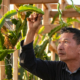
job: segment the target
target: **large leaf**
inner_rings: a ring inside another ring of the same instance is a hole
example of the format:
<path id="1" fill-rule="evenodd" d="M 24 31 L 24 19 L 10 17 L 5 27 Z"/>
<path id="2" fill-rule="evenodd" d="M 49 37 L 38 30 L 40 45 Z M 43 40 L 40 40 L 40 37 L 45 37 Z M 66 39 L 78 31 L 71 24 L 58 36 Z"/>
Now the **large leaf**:
<path id="1" fill-rule="evenodd" d="M 19 8 L 18 12 L 29 11 L 34 11 L 41 14 L 45 14 L 44 13 L 41 9 L 39 9 L 36 7 L 34 7 L 30 5 L 28 6 L 27 5 L 23 6 L 19 7 Z M 9 11 L 6 13 L 4 15 L 0 20 L 0 30 L 1 28 L 2 27 L 4 23 L 6 18 L 9 18 L 14 15 L 18 13 L 17 12 L 16 10 L 13 10 Z"/>
<path id="2" fill-rule="evenodd" d="M 62 23 L 58 26 L 51 30 L 48 34 L 50 38 L 51 38 L 53 34 L 54 34 L 62 28 L 66 26 L 69 26 L 71 24 L 63 23 L 65 22 Z"/>
<path id="3" fill-rule="evenodd" d="M 4 23 L 6 18 L 9 18 L 14 15 L 18 13 L 17 12 L 16 10 L 13 10 L 9 11 L 3 15 L 3 16 L 0 20 L 0 30 L 1 28 L 2 27 Z"/>
<path id="4" fill-rule="evenodd" d="M 36 8 L 38 7 L 34 7 L 31 5 L 27 6 L 29 5 L 23 5 L 25 6 L 20 6 L 18 10 L 19 12 L 26 11 L 33 11 L 41 14 L 45 14 L 44 13 L 41 9 Z"/>
<path id="5" fill-rule="evenodd" d="M 6 13 L 4 15 L 5 18 L 9 18 L 14 15 L 18 13 L 17 12 L 16 10 L 13 10 L 9 11 Z"/>

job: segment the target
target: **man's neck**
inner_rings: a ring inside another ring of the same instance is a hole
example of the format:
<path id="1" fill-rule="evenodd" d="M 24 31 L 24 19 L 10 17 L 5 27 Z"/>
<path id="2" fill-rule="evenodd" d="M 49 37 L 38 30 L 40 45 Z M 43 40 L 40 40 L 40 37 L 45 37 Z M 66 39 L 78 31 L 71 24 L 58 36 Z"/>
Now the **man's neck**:
<path id="1" fill-rule="evenodd" d="M 77 70 L 80 66 L 80 61 L 76 61 L 72 62 L 74 61 L 68 61 L 70 62 L 66 62 L 68 68 L 72 73 Z"/>

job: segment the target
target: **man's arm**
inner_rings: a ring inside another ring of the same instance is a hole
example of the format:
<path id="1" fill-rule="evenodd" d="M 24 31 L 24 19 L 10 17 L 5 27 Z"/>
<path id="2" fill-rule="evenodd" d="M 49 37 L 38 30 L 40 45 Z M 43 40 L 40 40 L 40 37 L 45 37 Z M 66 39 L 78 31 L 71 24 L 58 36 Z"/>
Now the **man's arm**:
<path id="1" fill-rule="evenodd" d="M 37 29 L 40 24 L 41 20 L 41 16 L 43 15 L 38 15 L 34 14 L 33 16 L 32 14 L 28 20 L 28 32 L 27 32 L 25 40 L 21 42 L 22 50 L 21 54 L 20 55 L 20 65 L 27 70 L 32 73 L 45 80 L 50 80 L 54 79 L 55 80 L 55 73 L 54 75 L 55 71 L 55 66 L 56 62 L 53 63 L 52 61 L 44 61 L 40 59 L 35 58 L 35 56 L 33 48 L 33 41 L 35 33 Z M 34 19 L 37 17 L 37 20 Z"/>
<path id="2" fill-rule="evenodd" d="M 30 18 L 26 19 L 28 20 L 28 29 L 25 40 L 24 39 L 24 44 L 22 45 L 26 45 L 33 41 L 34 37 L 35 34 L 37 29 L 39 26 L 41 22 L 41 19 L 42 15 L 41 14 L 37 14 L 35 13 L 31 15 Z M 37 18 L 37 19 L 36 20 L 36 18 Z"/>
<path id="3" fill-rule="evenodd" d="M 33 74 L 43 79 L 44 80 L 55 80 L 56 70 L 55 72 L 56 68 L 56 60 L 55 62 L 51 61 L 44 61 L 40 59 L 36 58 L 35 57 L 34 51 L 33 48 L 33 42 L 30 43 L 24 46 L 22 46 L 22 51 L 20 55 L 20 64 L 23 68 L 27 70 Z M 23 45 L 24 41 L 23 42 L 22 40 L 21 45 Z"/>

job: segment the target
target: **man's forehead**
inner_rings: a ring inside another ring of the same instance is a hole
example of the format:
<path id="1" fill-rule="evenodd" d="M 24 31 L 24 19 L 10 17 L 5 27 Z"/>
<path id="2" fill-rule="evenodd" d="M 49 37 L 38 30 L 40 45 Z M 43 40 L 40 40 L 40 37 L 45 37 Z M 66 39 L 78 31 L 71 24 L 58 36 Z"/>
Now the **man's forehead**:
<path id="1" fill-rule="evenodd" d="M 58 40 L 64 39 L 62 40 L 67 40 L 72 39 L 74 34 L 72 33 L 64 33 L 60 35 L 60 39 Z"/>

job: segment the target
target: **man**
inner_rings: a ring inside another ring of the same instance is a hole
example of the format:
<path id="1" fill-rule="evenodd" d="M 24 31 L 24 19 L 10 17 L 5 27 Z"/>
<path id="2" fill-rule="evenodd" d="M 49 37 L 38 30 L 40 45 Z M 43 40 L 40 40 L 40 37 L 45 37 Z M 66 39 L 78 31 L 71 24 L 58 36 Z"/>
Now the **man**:
<path id="1" fill-rule="evenodd" d="M 46 61 L 46 60 L 44 61 L 40 59 L 36 58 L 35 57 L 33 47 L 33 41 L 35 33 L 40 23 L 42 15 L 39 14 L 39 15 L 34 14 L 29 17 L 31 18 L 28 18 L 28 32 L 27 32 L 25 40 L 21 42 L 22 50 L 21 54 L 20 55 L 20 65 L 25 69 L 37 76 L 43 79 L 44 80 L 80 80 L 80 31 L 76 29 L 72 28 L 66 28 L 62 29 L 61 38 L 60 36 L 58 47 L 57 49 L 60 60 L 61 61 Z M 35 19 L 37 16 L 37 20 Z"/>

